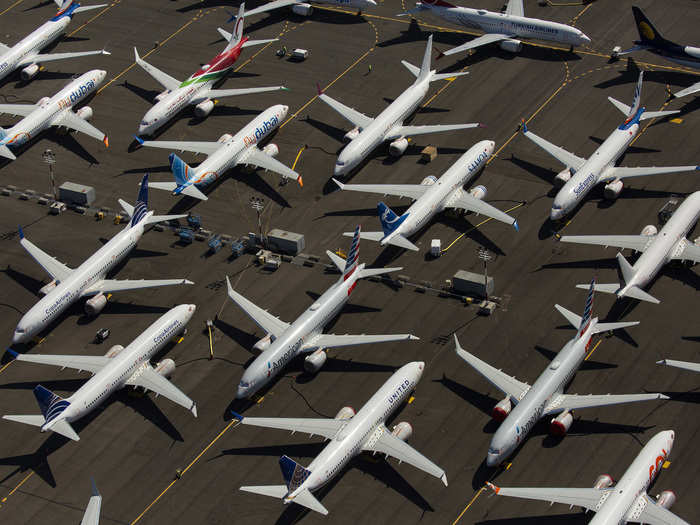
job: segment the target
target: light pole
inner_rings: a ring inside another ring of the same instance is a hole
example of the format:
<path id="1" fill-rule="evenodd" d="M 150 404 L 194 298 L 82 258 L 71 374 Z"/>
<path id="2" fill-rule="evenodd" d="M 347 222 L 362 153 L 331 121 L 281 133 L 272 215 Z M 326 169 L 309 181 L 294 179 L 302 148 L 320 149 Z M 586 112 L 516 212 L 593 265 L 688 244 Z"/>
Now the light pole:
<path id="1" fill-rule="evenodd" d="M 492 255 L 488 251 L 487 249 L 483 248 L 479 248 L 477 251 L 478 257 L 483 261 L 484 267 L 484 283 L 485 289 L 484 287 L 485 297 L 486 301 L 488 301 L 488 283 L 487 266 L 487 262 L 492 259 Z"/>
<path id="2" fill-rule="evenodd" d="M 53 194 L 54 201 L 58 201 L 58 197 L 56 192 L 54 172 L 54 165 L 56 162 L 56 157 L 51 149 L 47 149 L 43 152 L 42 157 L 43 161 L 49 165 L 50 184 L 51 190 L 52 196 Z"/>
<path id="3" fill-rule="evenodd" d="M 261 244 L 264 248 L 266 244 L 263 236 L 261 219 L 261 215 L 265 207 L 264 199 L 257 197 L 253 196 L 250 200 L 250 204 L 253 209 L 256 210 L 258 223 L 259 235 Z"/>

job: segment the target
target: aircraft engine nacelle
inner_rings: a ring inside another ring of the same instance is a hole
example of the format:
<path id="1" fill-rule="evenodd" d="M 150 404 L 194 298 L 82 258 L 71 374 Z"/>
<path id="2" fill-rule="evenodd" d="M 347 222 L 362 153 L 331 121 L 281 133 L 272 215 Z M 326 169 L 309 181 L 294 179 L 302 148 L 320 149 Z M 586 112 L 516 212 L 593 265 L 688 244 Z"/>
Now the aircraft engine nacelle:
<path id="1" fill-rule="evenodd" d="M 154 369 L 158 374 L 164 377 L 169 378 L 175 370 L 176 368 L 175 362 L 171 358 L 167 358 L 157 363 Z"/>
<path id="2" fill-rule="evenodd" d="M 613 479 L 610 475 L 606 474 L 602 474 L 597 477 L 594 483 L 593 488 L 599 489 L 603 489 L 611 487 L 614 483 Z"/>
<path id="3" fill-rule="evenodd" d="M 50 101 L 50 97 L 42 97 L 37 103 L 37 105 L 42 106 Z"/>
<path id="4" fill-rule="evenodd" d="M 99 314 L 107 304 L 107 299 L 101 292 L 85 302 L 85 308 L 84 306 L 85 313 L 89 316 L 95 316 Z"/>
<path id="5" fill-rule="evenodd" d="M 510 400 L 510 397 L 506 397 L 494 406 L 492 413 L 492 418 L 498 422 L 502 422 L 508 415 L 512 409 L 512 404 Z"/>
<path id="6" fill-rule="evenodd" d="M 167 95 L 171 93 L 171 90 L 166 90 L 156 95 L 155 100 L 157 102 L 159 102 L 164 99 Z"/>
<path id="7" fill-rule="evenodd" d="M 552 419 L 550 423 L 550 434 L 556 437 L 561 437 L 565 436 L 571 426 L 573 422 L 573 416 L 571 412 L 567 411 L 560 414 L 555 418 Z"/>
<path id="8" fill-rule="evenodd" d="M 113 345 L 108 351 L 105 355 L 105 357 L 109 358 L 113 358 L 117 356 L 124 348 L 122 345 Z"/>
<path id="9" fill-rule="evenodd" d="M 39 66 L 35 64 L 31 64 L 21 70 L 20 75 L 22 81 L 26 82 L 30 80 L 35 77 L 39 70 Z"/>
<path id="10" fill-rule="evenodd" d="M 426 177 L 421 181 L 420 185 L 430 186 L 434 185 L 437 181 L 437 177 L 431 175 Z"/>
<path id="11" fill-rule="evenodd" d="M 501 41 L 499 45 L 501 49 L 507 52 L 514 53 L 519 53 L 522 49 L 522 42 L 518 40 L 514 39 L 508 39 Z"/>
<path id="12" fill-rule="evenodd" d="M 618 179 L 609 183 L 604 186 L 604 198 L 609 200 L 613 200 L 617 198 L 620 194 L 624 186 L 622 181 Z"/>
<path id="13" fill-rule="evenodd" d="M 405 442 L 413 435 L 413 429 L 409 422 L 402 421 L 400 422 L 392 428 L 392 435 L 396 437 Z"/>
<path id="14" fill-rule="evenodd" d="M 263 152 L 272 157 L 276 157 L 279 153 L 279 149 L 277 145 L 273 143 L 269 143 L 263 148 Z"/>
<path id="15" fill-rule="evenodd" d="M 487 194 L 487 189 L 486 187 L 482 185 L 478 185 L 470 190 L 469 193 L 470 195 L 479 200 L 483 200 L 486 198 Z"/>
<path id="16" fill-rule="evenodd" d="M 45 285 L 39 290 L 39 294 L 43 296 L 44 295 L 46 295 L 57 286 L 57 284 L 56 280 L 52 280 L 52 281 Z"/>
<path id="17" fill-rule="evenodd" d="M 672 505 L 674 505 L 677 500 L 677 496 L 673 491 L 669 490 L 664 490 L 661 494 L 657 496 L 657 505 L 658 505 L 666 509 L 670 509 Z"/>
<path id="18" fill-rule="evenodd" d="M 88 106 L 84 106 L 79 109 L 76 113 L 78 117 L 85 121 L 89 121 L 92 117 L 93 116 L 93 112 L 92 108 Z"/>
<path id="19" fill-rule="evenodd" d="M 339 420 L 347 420 L 352 418 L 356 413 L 356 412 L 353 408 L 349 406 L 346 406 L 341 408 L 337 414 L 335 415 L 334 419 Z"/>
<path id="20" fill-rule="evenodd" d="M 360 133 L 360 128 L 356 127 L 344 134 L 343 140 L 346 142 L 350 142 L 356 138 Z"/>
<path id="21" fill-rule="evenodd" d="M 559 188 L 564 186 L 571 178 L 572 174 L 571 175 L 571 170 L 567 168 L 567 169 L 563 170 L 557 174 L 554 178 L 554 185 Z"/>
<path id="22" fill-rule="evenodd" d="M 408 146 L 408 140 L 405 138 L 400 138 L 390 143 L 389 148 L 389 155 L 396 157 L 400 157 L 406 150 Z"/>
<path id="23" fill-rule="evenodd" d="M 272 334 L 268 334 L 254 344 L 253 349 L 260 352 L 265 351 L 271 344 L 275 339 Z"/>
<path id="24" fill-rule="evenodd" d="M 206 117 L 210 114 L 214 107 L 214 101 L 208 99 L 202 102 L 201 102 L 195 106 L 194 111 L 196 117 L 201 119 Z"/>
<path id="25" fill-rule="evenodd" d="M 327 359 L 327 354 L 323 349 L 319 349 L 314 352 L 306 357 L 304 361 L 304 368 L 307 373 L 313 374 L 319 371 Z"/>
<path id="26" fill-rule="evenodd" d="M 658 233 L 658 229 L 653 225 L 647 225 L 641 230 L 641 235 L 649 236 L 653 236 L 657 234 Z"/>
<path id="27" fill-rule="evenodd" d="M 223 143 L 221 144 L 228 142 L 231 138 L 232 140 L 232 135 L 227 133 L 224 133 L 217 141 L 219 143 Z"/>

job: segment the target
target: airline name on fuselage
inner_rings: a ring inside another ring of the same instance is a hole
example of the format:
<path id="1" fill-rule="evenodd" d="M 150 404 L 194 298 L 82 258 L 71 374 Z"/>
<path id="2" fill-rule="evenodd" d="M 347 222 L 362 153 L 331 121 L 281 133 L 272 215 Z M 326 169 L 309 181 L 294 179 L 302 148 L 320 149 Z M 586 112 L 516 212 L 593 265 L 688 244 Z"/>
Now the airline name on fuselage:
<path id="1" fill-rule="evenodd" d="M 479 154 L 477 158 L 472 162 L 470 163 L 468 167 L 468 171 L 471 172 L 479 168 L 482 162 L 487 159 L 489 155 L 485 152 Z"/>
<path id="2" fill-rule="evenodd" d="M 170 335 L 171 331 L 175 328 L 180 325 L 180 321 L 177 319 L 171 322 L 166 328 L 162 330 L 159 334 L 155 336 L 153 340 L 155 344 L 159 344 Z"/>
<path id="3" fill-rule="evenodd" d="M 593 182 L 595 178 L 593 174 L 591 173 L 580 183 L 573 189 L 574 193 L 578 195 L 587 189 L 592 182 Z"/>
<path id="4" fill-rule="evenodd" d="M 94 89 L 95 85 L 94 80 L 90 79 L 70 93 L 70 95 L 58 101 L 59 108 L 65 108 L 69 107 L 73 105 L 82 98 Z"/>
<path id="5" fill-rule="evenodd" d="M 68 291 L 51 305 L 50 307 L 45 310 L 45 313 L 49 315 L 53 314 L 62 304 L 66 299 L 70 297 L 71 293 L 72 292 Z"/>
<path id="6" fill-rule="evenodd" d="M 244 143 L 247 147 L 256 143 L 261 140 L 264 136 L 278 125 L 279 121 L 277 115 L 273 115 L 270 119 L 263 121 L 259 127 L 256 127 L 255 131 L 250 135 L 246 135 L 244 138 Z"/>
<path id="7" fill-rule="evenodd" d="M 302 345 L 303 343 L 303 338 L 301 338 L 290 346 L 280 358 L 275 361 L 269 363 L 269 368 L 273 371 L 284 366 L 292 356 L 294 356 Z"/>
<path id="8" fill-rule="evenodd" d="M 411 384 L 410 380 L 406 378 L 402 384 L 387 398 L 391 406 L 392 404 L 400 398 L 402 394 L 406 392 L 410 388 Z"/>

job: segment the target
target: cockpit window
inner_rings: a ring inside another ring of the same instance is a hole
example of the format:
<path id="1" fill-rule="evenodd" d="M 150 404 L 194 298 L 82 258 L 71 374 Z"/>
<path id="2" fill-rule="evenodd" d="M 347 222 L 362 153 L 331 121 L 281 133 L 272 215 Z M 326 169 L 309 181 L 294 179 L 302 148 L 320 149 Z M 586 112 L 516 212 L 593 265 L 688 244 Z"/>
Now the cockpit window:
<path id="1" fill-rule="evenodd" d="M 500 450 L 495 448 L 489 448 L 488 451 L 489 454 L 496 454 L 496 455 L 500 454 Z"/>
<path id="2" fill-rule="evenodd" d="M 26 331 L 22 328 L 16 328 L 15 332 L 16 331 L 18 333 L 23 333 Z"/>
<path id="3" fill-rule="evenodd" d="M 342 161 L 338 161 L 337 160 L 336 165 L 341 166 L 342 166 L 346 163 Z"/>
<path id="4" fill-rule="evenodd" d="M 244 388 L 248 388 L 250 387 L 250 383 L 243 381 L 242 380 L 239 384 L 240 387 Z"/>
<path id="5" fill-rule="evenodd" d="M 563 206 L 555 204 L 552 206 L 552 209 L 557 210 L 561 210 Z"/>

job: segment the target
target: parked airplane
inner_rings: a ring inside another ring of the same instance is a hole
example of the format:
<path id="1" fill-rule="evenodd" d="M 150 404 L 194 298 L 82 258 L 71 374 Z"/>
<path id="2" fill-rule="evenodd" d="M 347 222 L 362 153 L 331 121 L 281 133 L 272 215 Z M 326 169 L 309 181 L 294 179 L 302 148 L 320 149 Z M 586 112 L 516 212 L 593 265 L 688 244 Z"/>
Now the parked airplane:
<path id="1" fill-rule="evenodd" d="M 627 297 L 659 304 L 659 300 L 642 290 L 656 275 L 664 265 L 674 260 L 700 262 L 700 246 L 688 240 L 686 236 L 700 217 L 700 190 L 687 197 L 659 232 L 654 225 L 648 225 L 643 228 L 640 235 L 604 235 L 562 236 L 560 240 L 564 242 L 610 246 L 631 249 L 642 254 L 633 266 L 618 251 L 617 258 L 622 274 L 623 282 L 619 284 L 596 284 L 596 291 L 615 294 L 617 298 Z M 587 285 L 577 285 L 579 289 Z"/>
<path id="2" fill-rule="evenodd" d="M 271 134 L 286 117 L 288 106 L 275 105 L 264 111 L 233 136 L 227 133 L 223 135 L 215 142 L 159 141 L 144 141 L 136 136 L 136 140 L 143 146 L 194 152 L 209 155 L 207 159 L 196 168 L 192 168 L 172 152 L 169 157 L 170 166 L 175 178 L 175 182 L 151 182 L 148 187 L 170 191 L 175 195 L 183 194 L 206 201 L 208 197 L 199 189 L 207 186 L 237 165 L 251 165 L 273 171 L 286 178 L 296 180 L 300 186 L 304 186 L 301 175 L 274 159 L 280 149 L 274 144 L 269 144 L 262 149 L 256 147 Z"/>
<path id="3" fill-rule="evenodd" d="M 102 498 L 93 480 L 92 481 L 92 494 L 80 525 L 99 525 Z"/>
<path id="4" fill-rule="evenodd" d="M 147 225 L 185 217 L 187 215 L 156 215 L 147 209 L 148 203 L 148 173 L 143 177 L 136 205 L 132 206 L 119 198 L 120 204 L 130 218 L 128 225 L 77 268 L 73 270 L 46 253 L 25 238 L 20 227 L 20 244 L 38 264 L 54 279 L 38 292 L 45 296 L 35 304 L 20 320 L 14 332 L 12 344 L 27 342 L 36 334 L 48 327 L 58 316 L 77 300 L 90 296 L 85 305 L 85 312 L 89 315 L 97 315 L 107 304 L 106 294 L 114 292 L 132 290 L 144 288 L 193 283 L 185 279 L 145 280 L 125 280 L 107 279 L 106 275 L 125 258 L 141 238 Z"/>
<path id="5" fill-rule="evenodd" d="M 336 7 L 351 8 L 358 9 L 358 15 L 362 10 L 375 7 L 377 5 L 375 0 L 313 0 L 312 4 L 329 5 Z M 244 16 L 250 16 L 289 6 L 302 5 L 311 6 L 303 0 L 274 0 L 244 13 Z M 236 19 L 236 17 L 232 17 L 231 21 Z"/>
<path id="6" fill-rule="evenodd" d="M 700 47 L 687 46 L 676 44 L 662 37 L 654 27 L 651 22 L 638 7 L 633 5 L 632 9 L 641 40 L 635 41 L 635 46 L 626 50 L 612 53 L 611 59 L 641 50 L 647 50 L 656 55 L 686 67 L 700 69 Z M 700 91 L 700 81 L 676 93 L 672 97 L 679 98 Z"/>
<path id="7" fill-rule="evenodd" d="M 596 512 L 589 525 L 620 524 L 635 522 L 650 525 L 690 525 L 668 510 L 676 501 L 677 497 L 673 491 L 665 490 L 653 500 L 646 492 L 656 476 L 667 464 L 675 436 L 674 431 L 662 431 L 655 435 L 642 449 L 616 485 L 609 474 L 599 475 L 592 488 L 550 488 L 528 487 L 520 488 L 500 487 L 490 482 L 486 483 L 497 495 L 545 501 L 551 504 L 555 502 Z"/>
<path id="8" fill-rule="evenodd" d="M 362 238 L 380 242 L 382 246 L 389 244 L 416 251 L 420 250 L 408 238 L 420 230 L 437 214 L 449 208 L 461 209 L 490 217 L 514 226 L 518 230 L 517 220 L 483 201 L 487 193 L 485 186 L 476 186 L 466 193 L 462 188 L 485 164 L 493 152 L 495 142 L 486 140 L 477 143 L 461 156 L 439 179 L 434 176 L 427 176 L 419 185 L 409 184 L 344 184 L 333 178 L 334 182 L 343 190 L 355 191 L 407 197 L 415 201 L 406 212 L 398 217 L 383 201 L 378 204 L 378 213 L 383 232 L 362 232 Z M 343 234 L 351 237 L 352 232 Z"/>
<path id="9" fill-rule="evenodd" d="M 406 340 L 419 340 L 415 336 L 408 334 L 382 335 L 339 335 L 323 333 L 324 326 L 338 315 L 348 300 L 359 279 L 380 275 L 400 270 L 402 268 L 388 268 L 366 269 L 364 263 L 359 264 L 360 227 L 358 224 L 347 259 L 343 259 L 331 251 L 326 252 L 341 273 L 342 277 L 325 292 L 302 314 L 290 325 L 255 305 L 241 295 L 234 291 L 227 276 L 228 295 L 252 320 L 266 332 L 265 336 L 254 345 L 254 349 L 261 353 L 244 372 L 237 390 L 236 399 L 249 398 L 279 373 L 293 359 L 301 354 L 307 354 L 304 360 L 304 368 L 311 373 L 317 372 L 327 360 L 325 349 L 336 347 Z"/>
<path id="10" fill-rule="evenodd" d="M 412 392 L 420 379 L 424 370 L 424 362 L 413 362 L 405 365 L 393 374 L 357 413 L 349 406 L 343 407 L 333 419 L 281 418 L 246 417 L 233 413 L 241 424 L 309 433 L 322 436 L 331 441 L 306 469 L 285 455 L 279 461 L 286 485 L 252 486 L 242 486 L 240 490 L 283 499 L 285 505 L 293 502 L 325 515 L 329 512 L 311 493 L 327 483 L 345 467 L 352 458 L 365 451 L 394 457 L 440 479 L 447 486 L 446 474 L 443 470 L 406 443 L 413 433 L 412 426 L 406 422 L 400 422 L 390 431 L 385 425 L 386 420 Z"/>
<path id="11" fill-rule="evenodd" d="M 404 126 L 402 122 L 413 113 L 427 94 L 430 82 L 466 75 L 469 72 L 460 72 L 444 74 L 438 74 L 430 68 L 432 48 L 432 35 L 430 35 L 427 44 L 422 64 L 420 69 L 406 61 L 401 62 L 416 78 L 415 82 L 408 88 L 374 119 L 338 102 L 322 92 L 319 87 L 319 98 L 356 126 L 345 135 L 345 139 L 350 141 L 341 152 L 335 164 L 334 173 L 336 177 L 344 175 L 358 165 L 369 153 L 386 140 L 390 140 L 390 155 L 401 156 L 408 147 L 408 137 L 417 135 L 458 130 L 483 126 L 479 124 L 432 125 L 412 126 Z"/>
<path id="12" fill-rule="evenodd" d="M 456 354 L 492 384 L 507 395 L 493 409 L 494 420 L 503 421 L 491 440 L 486 460 L 487 467 L 499 466 L 524 441 L 530 431 L 541 418 L 555 415 L 550 422 L 550 433 L 556 436 L 564 436 L 573 422 L 573 410 L 618 404 L 669 398 L 659 393 L 628 395 L 589 395 L 563 394 L 564 390 L 586 357 L 593 335 L 604 332 L 636 325 L 640 322 L 599 323 L 597 318 L 592 318 L 592 311 L 595 279 L 591 284 L 583 318 L 557 304 L 555 307 L 578 331 L 575 337 L 566 343 L 546 370 L 542 372 L 533 385 L 522 382 L 483 361 L 462 349 L 455 334 Z"/>
<path id="13" fill-rule="evenodd" d="M 0 113 L 26 117 L 8 129 L 0 128 L 0 156 L 13 160 L 17 158 L 8 148 L 21 146 L 51 126 L 63 127 L 81 132 L 103 142 L 107 148 L 109 144 L 107 136 L 88 122 L 94 111 L 88 106 L 83 106 L 75 112 L 71 110 L 90 95 L 103 82 L 107 72 L 103 70 L 91 70 L 72 81 L 52 97 L 43 97 L 36 104 L 0 104 Z"/>
<path id="14" fill-rule="evenodd" d="M 232 35 L 218 27 L 219 33 L 229 42 L 224 50 L 194 73 L 186 81 L 181 82 L 170 76 L 141 59 L 135 47 L 134 49 L 136 62 L 159 83 L 166 89 L 155 97 L 156 103 L 144 116 L 139 125 L 138 135 L 151 135 L 189 104 L 195 105 L 194 113 L 197 118 L 205 118 L 213 109 L 217 98 L 274 91 L 287 90 L 284 86 L 230 89 L 214 89 L 216 85 L 224 81 L 245 47 L 269 43 L 279 39 L 251 40 L 243 36 L 243 18 L 246 4 L 242 3 L 239 9 L 239 15 Z"/>
<path id="15" fill-rule="evenodd" d="M 17 43 L 11 47 L 0 43 L 0 80 L 17 69 L 21 67 L 20 76 L 24 82 L 31 80 L 40 71 L 40 65 L 47 62 L 100 54 L 109 55 L 110 53 L 104 50 L 80 52 L 41 54 L 40 51 L 60 37 L 65 31 L 75 14 L 86 11 L 104 7 L 109 4 L 103 4 L 87 6 L 81 6 L 79 2 L 71 0 L 54 0 L 59 9 L 55 16 Z"/>
<path id="16" fill-rule="evenodd" d="M 164 397 L 189 410 L 197 417 L 196 403 L 187 396 L 167 379 L 176 368 L 173 359 L 164 359 L 156 364 L 155 369 L 149 361 L 174 337 L 182 332 L 197 308 L 192 304 L 184 304 L 172 308 L 151 325 L 125 348 L 120 345 L 113 346 L 104 356 L 19 354 L 8 349 L 8 353 L 17 360 L 88 371 L 93 373 L 92 377 L 72 395 L 64 399 L 40 385 L 33 390 L 42 415 L 4 415 L 3 419 L 40 427 L 41 432 L 52 431 L 76 441 L 80 439 L 71 424 L 89 413 L 100 405 L 114 392 L 126 386 L 142 387 Z"/>
<path id="17" fill-rule="evenodd" d="M 697 363 L 682 361 L 673 360 L 667 359 L 655 362 L 658 364 L 662 364 L 668 366 L 687 370 L 695 372 L 700 372 L 700 363 Z"/>
<path id="18" fill-rule="evenodd" d="M 675 114 L 679 111 L 658 111 L 648 112 L 640 105 L 643 74 L 643 70 L 639 75 L 632 108 L 611 97 L 607 99 L 626 116 L 626 120 L 604 141 L 588 159 L 581 158 L 551 143 L 529 131 L 524 122 L 522 128 L 525 136 L 567 167 L 555 177 L 555 184 L 562 185 L 554 200 L 550 214 L 551 221 L 559 220 L 571 213 L 590 191 L 594 187 L 599 183 L 605 183 L 604 194 L 606 198 L 613 199 L 618 197 L 623 188 L 623 178 L 697 170 L 699 166 L 651 167 L 615 167 L 616 162 L 635 138 L 640 130 L 639 121 Z"/>
<path id="19" fill-rule="evenodd" d="M 509 0 L 504 13 L 464 7 L 459 7 L 443 0 L 423 0 L 416 3 L 417 9 L 414 11 L 428 10 L 437 16 L 455 24 L 472 29 L 483 30 L 485 34 L 466 43 L 448 50 L 439 56 L 451 55 L 480 47 L 492 43 L 498 42 L 501 49 L 508 52 L 517 53 L 523 48 L 520 39 L 533 39 L 564 44 L 572 47 L 585 45 L 591 42 L 590 38 L 577 28 L 564 24 L 524 16 L 523 0 Z"/>

